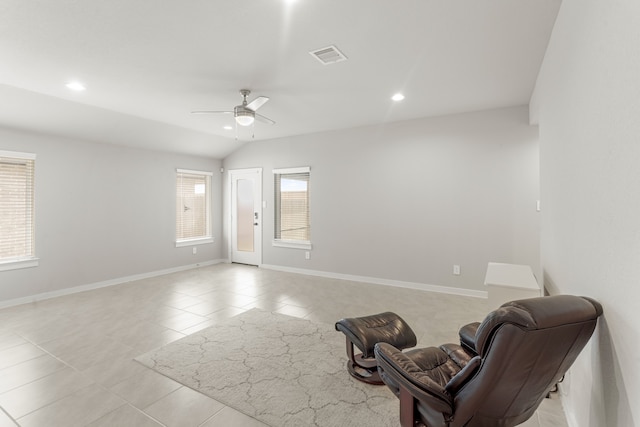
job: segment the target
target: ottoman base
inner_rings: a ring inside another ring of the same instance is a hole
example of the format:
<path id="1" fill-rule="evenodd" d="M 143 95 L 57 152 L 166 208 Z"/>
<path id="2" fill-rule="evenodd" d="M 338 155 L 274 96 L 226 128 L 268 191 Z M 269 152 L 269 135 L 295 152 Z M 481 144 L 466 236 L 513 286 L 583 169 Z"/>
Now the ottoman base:
<path id="1" fill-rule="evenodd" d="M 364 358 L 362 354 L 354 355 L 354 347 L 352 342 L 347 337 L 346 341 L 347 353 L 349 359 L 347 362 L 347 369 L 350 375 L 360 381 L 374 385 L 384 385 L 384 384 L 379 375 L 375 358 Z"/>

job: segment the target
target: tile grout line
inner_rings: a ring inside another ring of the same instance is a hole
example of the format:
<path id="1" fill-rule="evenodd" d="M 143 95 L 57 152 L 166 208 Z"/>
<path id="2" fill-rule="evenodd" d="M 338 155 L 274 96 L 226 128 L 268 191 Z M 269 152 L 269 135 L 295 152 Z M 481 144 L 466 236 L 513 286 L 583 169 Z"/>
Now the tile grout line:
<path id="1" fill-rule="evenodd" d="M 26 341 L 39 349 L 49 356 L 61 363 L 83 377 L 90 381 L 88 385 L 72 392 L 52 401 L 45 405 L 35 409 L 21 416 L 20 419 L 25 417 L 40 410 L 50 406 L 68 397 L 77 392 L 88 388 L 92 386 L 96 386 L 104 391 L 113 395 L 125 402 L 117 408 L 113 409 L 115 410 L 130 403 L 101 384 L 95 381 L 90 377 L 78 369 L 53 354 L 28 338 L 15 331 L 13 332 Z M 51 376 L 65 368 L 56 371 L 24 384 L 21 385 L 10 390 L 14 390 L 25 385 L 31 384 L 42 379 Z M 15 418 L 16 425 L 20 425 Z M 11 417 L 13 421 L 15 419 Z"/>
<path id="2" fill-rule="evenodd" d="M 6 415 L 16 426 L 20 426 L 19 425 L 16 419 L 13 418 L 4 408 L 0 406 L 0 411 Z"/>
<path id="3" fill-rule="evenodd" d="M 95 381 L 90 377 L 81 371 L 53 354 L 28 338 L 13 330 L 12 332 L 39 349 L 49 356 L 63 364 L 66 367 L 70 368 L 77 373 L 86 378 L 92 383 L 77 390 L 23 415 L 19 418 L 23 418 L 30 414 L 54 404 L 66 398 L 72 394 L 92 386 L 96 386 L 104 391 L 117 397 L 123 401 L 123 404 L 103 415 L 101 417 L 91 421 L 94 422 L 119 409 L 123 406 L 127 405 L 144 415 L 152 419 L 163 427 L 167 427 L 166 425 L 149 414 L 138 408 L 122 397 L 101 384 Z M 34 382 L 50 376 L 65 368 L 61 369 L 19 386 L 10 390 L 14 390 L 25 385 L 31 384 Z M 20 425 L 17 420 L 10 415 L 7 411 L 0 407 L 18 427 Z M 36 358 L 32 358 L 19 363 L 27 362 Z M 158 400 L 159 400 L 167 396 L 165 395 Z M 158 401 L 157 400 L 151 403 L 152 404 Z M 135 357 L 131 360 L 135 361 Z M 171 394 L 171 392 L 166 395 Z"/>

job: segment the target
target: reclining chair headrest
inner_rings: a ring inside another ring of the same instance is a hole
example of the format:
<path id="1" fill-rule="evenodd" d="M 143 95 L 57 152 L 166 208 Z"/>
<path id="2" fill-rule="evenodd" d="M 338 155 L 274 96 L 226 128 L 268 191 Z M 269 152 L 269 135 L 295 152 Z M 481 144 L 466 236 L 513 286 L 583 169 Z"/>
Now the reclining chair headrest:
<path id="1" fill-rule="evenodd" d="M 589 298 L 570 295 L 558 295 L 544 297 L 519 300 L 506 303 L 488 315 L 477 329 L 475 343 L 478 354 L 484 354 L 485 347 L 497 326 L 506 323 L 514 324 L 526 330 L 534 330 L 550 328 L 571 323 L 578 323 L 597 319 L 602 313 L 602 306 L 596 301 Z"/>

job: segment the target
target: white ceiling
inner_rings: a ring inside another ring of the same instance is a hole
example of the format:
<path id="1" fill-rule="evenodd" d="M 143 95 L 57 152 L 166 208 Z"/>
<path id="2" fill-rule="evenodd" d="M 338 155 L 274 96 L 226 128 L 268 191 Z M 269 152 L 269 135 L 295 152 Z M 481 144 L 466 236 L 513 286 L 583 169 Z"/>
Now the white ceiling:
<path id="1" fill-rule="evenodd" d="M 528 104 L 561 0 L 163 0 L 1 0 L 0 5 L 0 125 L 84 139 L 222 158 L 251 138 L 251 132 L 242 128 L 237 142 L 234 131 L 223 130 L 225 124 L 233 125 L 232 115 L 213 116 L 191 115 L 192 110 L 228 110 L 241 103 L 239 88 L 252 89 L 249 101 L 260 94 L 271 98 L 258 112 L 276 121 L 272 127 L 258 122 L 253 129 L 257 140 L 447 114 Z M 334 44 L 350 59 L 325 67 L 307 52 Z M 88 90 L 72 93 L 64 85 L 71 80 L 81 80 Z M 400 104 L 389 99 L 398 90 L 407 96 Z"/>

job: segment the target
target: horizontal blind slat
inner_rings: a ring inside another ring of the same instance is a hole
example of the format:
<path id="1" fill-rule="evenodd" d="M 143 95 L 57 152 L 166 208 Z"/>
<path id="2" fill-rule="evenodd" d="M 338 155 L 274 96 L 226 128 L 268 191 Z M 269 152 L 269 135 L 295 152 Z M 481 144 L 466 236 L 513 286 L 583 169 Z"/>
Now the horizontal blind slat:
<path id="1" fill-rule="evenodd" d="M 34 212 L 33 207 L 35 163 L 33 159 L 14 158 L 3 155 L 0 159 L 0 260 L 34 256 Z"/>

